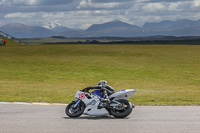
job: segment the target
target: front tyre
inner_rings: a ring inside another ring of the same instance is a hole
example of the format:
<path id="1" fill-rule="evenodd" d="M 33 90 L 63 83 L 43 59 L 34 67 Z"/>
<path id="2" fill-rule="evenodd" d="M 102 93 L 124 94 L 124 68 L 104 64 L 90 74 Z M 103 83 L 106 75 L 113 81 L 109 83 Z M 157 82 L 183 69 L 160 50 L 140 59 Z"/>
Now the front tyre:
<path id="1" fill-rule="evenodd" d="M 110 112 L 114 117 L 119 118 L 123 118 L 128 116 L 132 111 L 132 107 L 130 105 L 129 101 L 124 99 L 119 99 L 121 100 L 115 100 L 118 101 L 120 103 L 122 103 L 116 107 L 113 107 L 110 111 Z"/>
<path id="2" fill-rule="evenodd" d="M 72 101 L 74 102 L 72 102 L 69 104 L 67 106 L 65 110 L 66 115 L 70 117 L 78 117 L 82 115 L 85 109 L 85 106 L 83 102 L 81 102 L 76 106 L 78 107 L 74 107 L 76 103 L 77 102 Z"/>

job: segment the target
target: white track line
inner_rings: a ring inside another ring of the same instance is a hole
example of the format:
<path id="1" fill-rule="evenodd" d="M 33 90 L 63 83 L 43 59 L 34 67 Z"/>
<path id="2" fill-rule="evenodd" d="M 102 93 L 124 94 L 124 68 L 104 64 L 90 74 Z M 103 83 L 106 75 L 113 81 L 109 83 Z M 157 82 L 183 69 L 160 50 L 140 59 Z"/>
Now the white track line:
<path id="1" fill-rule="evenodd" d="M 0 102 L 0 104 L 19 104 L 26 105 L 30 105 L 30 103 L 20 102 Z"/>
<path id="2" fill-rule="evenodd" d="M 0 104 L 9 104 L 22 105 L 66 105 L 68 104 L 56 103 L 32 103 L 18 102 L 0 102 Z"/>

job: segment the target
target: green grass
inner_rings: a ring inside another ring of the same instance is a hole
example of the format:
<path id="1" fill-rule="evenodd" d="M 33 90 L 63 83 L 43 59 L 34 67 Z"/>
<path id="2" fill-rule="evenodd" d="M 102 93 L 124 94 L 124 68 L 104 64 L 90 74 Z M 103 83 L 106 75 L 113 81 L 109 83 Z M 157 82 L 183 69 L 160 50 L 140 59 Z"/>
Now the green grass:
<path id="1" fill-rule="evenodd" d="M 31 46 L 10 46 L 0 47 L 0 101 L 9 102 L 53 102 L 68 103 L 72 101 L 77 90 L 82 89 L 88 86 L 92 86 L 97 84 L 99 80 L 105 80 L 118 91 L 121 89 L 136 88 L 136 93 L 129 100 L 137 105 L 200 105 L 200 45 L 114 45 L 33 45 Z"/>
<path id="2" fill-rule="evenodd" d="M 6 46 L 16 46 L 21 45 L 19 43 L 13 40 L 6 37 L 2 37 L 6 40 Z"/>

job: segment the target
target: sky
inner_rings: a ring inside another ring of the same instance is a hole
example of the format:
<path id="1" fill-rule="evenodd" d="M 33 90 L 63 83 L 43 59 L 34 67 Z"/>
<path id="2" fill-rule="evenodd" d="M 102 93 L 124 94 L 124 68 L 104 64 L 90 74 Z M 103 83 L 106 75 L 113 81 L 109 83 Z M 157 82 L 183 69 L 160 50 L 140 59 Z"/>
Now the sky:
<path id="1" fill-rule="evenodd" d="M 12 23 L 20 23 L 28 25 L 37 26 L 42 26 L 48 28 L 52 28 L 55 26 L 65 26 L 70 28 L 81 29 L 85 29 L 94 24 L 99 24 L 111 21 L 118 20 L 139 26 L 143 26 L 144 22 L 159 22 L 163 20 L 172 20 L 174 21 L 180 19 L 200 20 L 200 0 L 0 0 L 0 26 Z"/>

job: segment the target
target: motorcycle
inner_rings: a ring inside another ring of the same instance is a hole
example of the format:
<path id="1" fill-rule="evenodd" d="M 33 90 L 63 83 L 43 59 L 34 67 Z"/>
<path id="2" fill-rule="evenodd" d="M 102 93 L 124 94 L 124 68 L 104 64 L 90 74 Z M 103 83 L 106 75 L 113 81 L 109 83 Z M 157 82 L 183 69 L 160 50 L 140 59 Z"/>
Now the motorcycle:
<path id="1" fill-rule="evenodd" d="M 135 89 L 134 88 L 132 89 L 124 89 L 119 92 L 116 92 L 110 95 L 109 98 L 110 102 L 104 107 L 101 106 L 102 104 L 103 97 L 100 92 L 100 90 L 94 90 L 94 91 L 90 93 L 89 91 L 85 92 L 84 90 L 78 90 L 75 95 L 76 100 L 71 102 L 72 103 L 68 104 L 65 110 L 66 115 L 67 115 L 70 117 L 78 117 L 82 115 L 82 114 L 86 115 L 97 116 L 107 116 L 111 115 L 115 117 L 116 118 L 122 118 L 126 117 L 132 112 L 132 108 L 133 108 L 136 106 L 127 100 L 125 100 L 129 98 L 135 93 Z"/>

